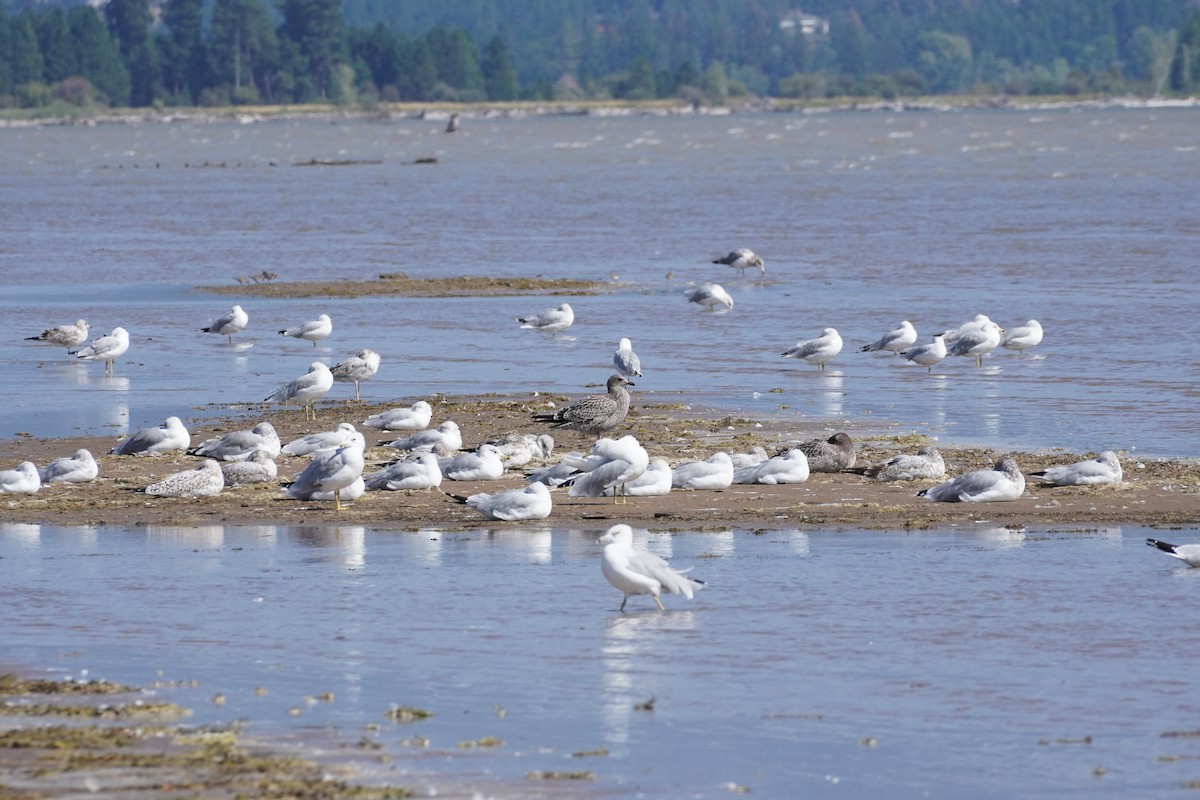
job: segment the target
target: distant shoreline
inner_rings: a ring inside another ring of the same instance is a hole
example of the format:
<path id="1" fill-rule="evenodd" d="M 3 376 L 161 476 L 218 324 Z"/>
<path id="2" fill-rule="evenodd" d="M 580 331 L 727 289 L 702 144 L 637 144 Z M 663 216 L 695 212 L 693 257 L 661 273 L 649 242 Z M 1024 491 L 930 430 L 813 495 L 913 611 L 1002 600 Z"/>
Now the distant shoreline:
<path id="1" fill-rule="evenodd" d="M 448 103 L 380 103 L 369 106 L 340 107 L 329 104 L 262 106 L 234 106 L 217 108 L 73 109 L 65 113 L 38 115 L 48 109 L 0 112 L 0 129 L 62 125 L 140 124 L 186 122 L 247 124 L 275 120 L 357 120 L 382 122 L 406 119 L 448 122 L 453 114 L 465 119 L 519 118 L 533 116 L 724 116 L 749 113 L 792 113 L 807 114 L 845 112 L 942 112 L 981 110 L 1167 109 L 1200 107 L 1200 97 L 1179 98 L 1022 96 L 945 96 L 886 100 L 879 98 L 839 98 L 816 100 L 755 98 L 720 106 L 699 106 L 675 100 L 631 102 L 610 100 L 460 104 Z"/>

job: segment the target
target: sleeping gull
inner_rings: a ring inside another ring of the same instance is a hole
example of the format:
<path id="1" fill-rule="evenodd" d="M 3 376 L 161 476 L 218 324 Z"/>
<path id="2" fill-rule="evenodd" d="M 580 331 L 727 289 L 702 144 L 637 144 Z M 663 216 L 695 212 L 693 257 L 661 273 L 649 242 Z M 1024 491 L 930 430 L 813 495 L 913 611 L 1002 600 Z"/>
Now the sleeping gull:
<path id="1" fill-rule="evenodd" d="M 618 348 L 614 353 L 613 361 L 618 373 L 627 377 L 642 377 L 640 358 L 633 350 L 630 338 L 620 338 Z"/>
<path id="2" fill-rule="evenodd" d="M 226 485 L 241 485 L 268 482 L 276 479 L 278 470 L 273 457 L 268 451 L 260 449 L 254 449 L 242 460 L 226 462 L 221 467 Z"/>
<path id="3" fill-rule="evenodd" d="M 90 345 L 79 350 L 70 352 L 82 360 L 100 360 L 105 362 L 105 375 L 110 376 L 114 373 L 114 361 L 127 352 L 129 345 L 129 334 L 124 328 L 118 326 L 109 334 L 93 340 Z"/>
<path id="4" fill-rule="evenodd" d="M 594 435 L 613 429 L 623 422 L 628 412 L 631 397 L 625 387 L 635 385 L 623 376 L 613 374 L 606 382 L 607 394 L 586 396 L 563 408 L 551 413 L 533 415 L 535 421 L 552 423 L 553 427 L 574 430 Z"/>
<path id="5" fill-rule="evenodd" d="M 660 611 L 665 610 L 659 597 L 662 591 L 683 595 L 689 599 L 693 597 L 694 592 L 704 587 L 704 582 L 687 576 L 688 570 L 675 570 L 662 558 L 649 552 L 635 550 L 633 546 L 633 532 L 629 525 L 619 524 L 611 527 L 597 542 L 605 545 L 601 561 L 602 573 L 611 585 L 623 592 L 624 596 L 619 610 L 624 611 L 628 598 L 634 595 L 651 594 Z"/>
<path id="6" fill-rule="evenodd" d="M 564 303 L 556 307 L 544 310 L 536 315 L 514 318 L 521 323 L 521 328 L 532 329 L 552 333 L 564 330 L 572 325 L 574 321 L 574 312 L 569 303 Z"/>
<path id="7" fill-rule="evenodd" d="M 995 462 L 993 468 L 971 471 L 917 494 L 935 502 L 988 502 L 1016 500 L 1025 490 L 1025 479 L 1016 462 L 1011 456 L 1004 456 Z"/>
<path id="8" fill-rule="evenodd" d="M 1041 325 L 1037 320 L 1031 319 L 1023 325 L 1015 327 L 1005 333 L 1000 342 L 1000 346 L 1004 348 L 1023 352 L 1040 344 L 1043 338 L 1043 330 Z"/>
<path id="9" fill-rule="evenodd" d="M 433 451 L 438 445 L 442 445 L 451 452 L 461 449 L 462 445 L 461 433 L 458 424 L 449 420 L 444 422 L 435 429 L 420 431 L 404 438 L 393 441 L 387 445 L 401 450 L 424 451 Z"/>
<path id="10" fill-rule="evenodd" d="M 238 305 L 234 305 L 227 313 L 200 330 L 202 332 L 226 335 L 230 343 L 232 343 L 232 335 L 241 332 L 246 326 L 248 322 L 248 314 Z"/>
<path id="11" fill-rule="evenodd" d="M 307 372 L 286 384 L 265 398 L 264 402 L 286 403 L 296 401 L 303 406 L 306 420 L 316 420 L 315 401 L 324 396 L 332 387 L 333 377 L 327 366 L 321 362 L 312 362 Z"/>
<path id="12" fill-rule="evenodd" d="M 870 465 L 863 469 L 862 474 L 871 479 L 882 482 L 935 479 L 945 476 L 945 467 L 943 459 L 937 448 L 923 445 L 915 454 L 899 454 L 883 462 Z"/>
<path id="13" fill-rule="evenodd" d="M 62 457 L 54 459 L 38 471 L 41 482 L 45 484 L 56 482 L 74 483 L 91 481 L 97 477 L 99 473 L 98 465 L 90 451 L 86 449 L 78 449 L 71 457 Z"/>
<path id="14" fill-rule="evenodd" d="M 330 317 L 323 313 L 315 320 L 307 321 L 297 326 L 279 330 L 279 334 L 290 337 L 304 339 L 312 342 L 315 348 L 318 341 L 329 336 L 332 331 L 332 325 Z"/>
<path id="15" fill-rule="evenodd" d="M 14 469 L 0 471 L 0 493 L 36 494 L 41 486 L 41 482 L 37 468 L 32 462 L 23 461 Z"/>
<path id="16" fill-rule="evenodd" d="M 175 473 L 158 482 L 151 484 L 143 490 L 148 495 L 166 497 L 200 497 L 217 495 L 223 490 L 225 483 L 220 465 L 214 459 L 205 459 L 200 465 L 193 469 Z"/>
<path id="17" fill-rule="evenodd" d="M 944 359 L 947 353 L 943 333 L 933 334 L 931 343 L 922 344 L 902 352 L 901 356 L 910 362 L 927 367 L 927 371 L 931 373 L 932 367 Z"/>
<path id="18" fill-rule="evenodd" d="M 525 481 L 530 482 L 539 482 L 545 484 L 549 489 L 566 484 L 572 481 L 581 474 L 581 470 L 571 465 L 565 461 L 525 472 Z M 584 459 L 583 453 L 573 452 L 568 454 L 572 459 Z"/>
<path id="19" fill-rule="evenodd" d="M 190 445 L 190 435 L 180 418 L 172 416 L 165 419 L 160 427 L 142 429 L 109 451 L 112 455 L 156 455 L 177 450 L 186 451 Z"/>
<path id="20" fill-rule="evenodd" d="M 443 477 L 439 467 L 437 457 L 433 453 L 423 452 L 414 460 L 399 461 L 366 476 L 366 488 L 373 490 L 410 490 L 436 488 L 440 486 Z"/>
<path id="21" fill-rule="evenodd" d="M 235 431 L 216 438 L 208 439 L 192 450 L 191 454 L 221 461 L 235 462 L 245 460 L 257 451 L 265 451 L 272 459 L 281 452 L 281 444 L 276 431 L 270 422 L 260 422 L 249 430 Z"/>
<path id="22" fill-rule="evenodd" d="M 89 332 L 89 324 L 86 320 L 80 319 L 73 324 L 66 324 L 53 327 L 45 330 L 37 336 L 26 337 L 26 341 L 40 341 L 65 347 L 68 352 L 68 359 L 71 353 L 71 349 L 81 344 L 87 340 Z"/>
<path id="23" fill-rule="evenodd" d="M 506 469 L 523 466 L 536 459 L 540 460 L 548 458 L 552 455 L 555 444 L 553 437 L 547 434 L 521 434 L 511 433 L 500 439 L 491 442 L 496 448 Z"/>
<path id="24" fill-rule="evenodd" d="M 738 248 L 719 258 L 713 259 L 712 263 L 726 265 L 739 271 L 739 275 L 744 276 L 745 269 L 752 268 L 758 268 L 761 274 L 765 274 L 765 266 L 763 260 L 749 249 L 745 248 Z"/>
<path id="25" fill-rule="evenodd" d="M 854 466 L 856 459 L 856 452 L 854 444 L 850 436 L 843 432 L 838 432 L 824 440 L 814 440 L 803 443 L 797 446 L 806 456 L 810 472 L 819 473 L 835 473 Z"/>
<path id="26" fill-rule="evenodd" d="M 341 492 L 348 489 L 361 478 L 364 466 L 363 448 L 346 439 L 338 448 L 318 451 L 307 467 L 289 483 L 284 485 L 285 491 L 292 497 L 302 500 L 320 499 L 332 492 L 336 510 L 342 510 Z M 346 499 L 352 499 L 348 491 Z"/>
<path id="27" fill-rule="evenodd" d="M 953 343 L 966 333 L 983 329 L 987 325 L 994 324 L 986 314 L 977 314 L 974 318 L 962 323 L 955 328 L 949 329 L 944 332 L 945 340 L 948 345 Z"/>
<path id="28" fill-rule="evenodd" d="M 494 444 L 481 444 L 475 452 L 464 452 L 450 458 L 438 460 L 438 466 L 443 476 L 451 480 L 462 481 L 493 480 L 499 479 L 505 471 L 498 448 Z"/>
<path id="29" fill-rule="evenodd" d="M 287 455 L 297 456 L 308 455 L 319 451 L 338 447 L 344 443 L 350 443 L 361 449 L 365 449 L 365 437 L 357 430 L 353 424 L 344 422 L 339 424 L 331 431 L 320 432 L 303 436 L 289 442 L 281 448 L 281 452 Z"/>
<path id="30" fill-rule="evenodd" d="M 758 464 L 735 470 L 733 483 L 742 484 L 756 484 L 773 485 L 802 483 L 808 480 L 810 473 L 807 458 L 802 450 L 795 448 L 783 454 L 768 459 Z"/>
<path id="31" fill-rule="evenodd" d="M 432 409 L 429 403 L 420 399 L 407 408 L 394 408 L 368 417 L 362 424 L 366 427 L 382 430 L 423 430 L 429 426 L 432 416 Z"/>
<path id="32" fill-rule="evenodd" d="M 625 484 L 622 493 L 627 497 L 631 496 L 636 497 L 664 496 L 670 493 L 672 486 L 673 471 L 666 459 L 658 458 L 651 462 L 641 476 Z M 616 487 L 609 487 L 604 490 L 604 496 L 615 496 Z"/>
<path id="33" fill-rule="evenodd" d="M 786 358 L 800 358 L 811 364 L 816 364 L 820 370 L 824 370 L 826 364 L 841 352 L 843 341 L 836 329 L 828 327 L 823 329 L 818 337 L 812 339 L 799 341 L 796 345 L 781 354 Z"/>
<path id="34" fill-rule="evenodd" d="M 1163 551 L 1185 562 L 1190 567 L 1200 567 L 1200 544 L 1175 545 L 1164 541 L 1151 538 L 1146 538 L 1146 544 Z"/>
<path id="35" fill-rule="evenodd" d="M 916 343 L 918 336 L 914 327 L 910 321 L 904 319 L 897 328 L 884 335 L 879 339 L 862 347 L 860 352 L 881 351 L 889 351 L 898 355 L 911 347 Z"/>
<path id="36" fill-rule="evenodd" d="M 765 448 L 760 445 L 756 445 L 745 453 L 735 453 L 730 456 L 735 470 L 761 463 L 770 457 Z"/>
<path id="37" fill-rule="evenodd" d="M 533 519 L 543 519 L 549 516 L 552 510 L 552 499 L 548 488 L 543 483 L 533 482 L 525 487 L 493 493 L 479 493 L 464 497 L 452 494 L 448 496 L 475 509 L 490 519 L 511 521 Z"/>
<path id="38" fill-rule="evenodd" d="M 1032 474 L 1047 483 L 1062 486 L 1120 483 L 1123 477 L 1123 471 L 1119 460 L 1115 452 L 1108 450 L 1100 453 L 1096 459 L 1082 461 L 1068 465 L 1052 467 Z"/>
<path id="39" fill-rule="evenodd" d="M 562 462 L 577 469 L 582 473 L 573 481 L 569 492 L 570 496 L 600 497 L 607 488 L 614 487 L 614 504 L 623 503 L 624 486 L 644 473 L 649 463 L 648 453 L 635 437 L 627 435 L 617 440 L 609 438 L 598 439 L 587 457 L 567 455 Z"/>
<path id="40" fill-rule="evenodd" d="M 726 290 L 717 283 L 707 282 L 703 285 L 684 293 L 687 300 L 704 306 L 709 312 L 720 306 L 726 311 L 731 310 L 734 304 L 733 300 Z"/>
<path id="41" fill-rule="evenodd" d="M 949 355 L 967 357 L 973 357 L 977 366 L 981 366 L 983 357 L 993 351 L 999 346 L 1004 330 L 998 325 L 990 320 L 986 320 L 981 325 L 960 329 L 947 351 Z"/>
<path id="42" fill-rule="evenodd" d="M 706 460 L 683 463 L 673 469 L 671 483 L 672 488 L 699 490 L 717 490 L 729 488 L 733 480 L 734 467 L 729 454 L 722 451 L 714 454 Z"/>
<path id="43" fill-rule="evenodd" d="M 370 349 L 363 349 L 353 356 L 337 364 L 330 369 L 334 381 L 355 383 L 355 400 L 360 400 L 360 382 L 370 379 L 377 373 L 381 360 L 379 354 Z"/>

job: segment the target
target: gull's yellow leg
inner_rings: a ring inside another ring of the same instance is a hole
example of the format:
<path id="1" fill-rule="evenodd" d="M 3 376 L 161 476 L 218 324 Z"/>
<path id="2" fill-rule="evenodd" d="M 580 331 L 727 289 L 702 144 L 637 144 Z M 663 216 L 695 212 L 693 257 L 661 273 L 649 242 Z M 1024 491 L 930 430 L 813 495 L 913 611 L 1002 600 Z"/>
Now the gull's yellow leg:
<path id="1" fill-rule="evenodd" d="M 665 611 L 665 609 L 659 598 L 658 594 L 651 594 L 658 607 L 660 611 Z"/>
<path id="2" fill-rule="evenodd" d="M 340 503 L 340 490 L 334 490 L 335 500 L 335 510 L 339 511 L 343 510 L 343 506 Z"/>

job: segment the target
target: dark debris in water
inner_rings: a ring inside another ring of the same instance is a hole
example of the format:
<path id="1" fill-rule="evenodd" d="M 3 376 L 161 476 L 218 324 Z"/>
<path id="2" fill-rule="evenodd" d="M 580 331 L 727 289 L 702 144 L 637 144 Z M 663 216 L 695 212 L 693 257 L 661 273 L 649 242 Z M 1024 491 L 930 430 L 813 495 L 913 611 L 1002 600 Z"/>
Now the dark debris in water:
<path id="1" fill-rule="evenodd" d="M 316 297 L 339 298 L 370 296 L 434 297 L 490 297 L 540 295 L 553 296 L 557 295 L 590 296 L 613 290 L 613 284 L 573 279 L 534 277 L 495 277 L 472 275 L 432 278 L 414 278 L 402 272 L 382 274 L 375 280 L 364 281 L 292 282 L 285 281 L 219 286 L 202 286 L 198 290 L 211 293 L 274 298 L 303 298 Z"/>

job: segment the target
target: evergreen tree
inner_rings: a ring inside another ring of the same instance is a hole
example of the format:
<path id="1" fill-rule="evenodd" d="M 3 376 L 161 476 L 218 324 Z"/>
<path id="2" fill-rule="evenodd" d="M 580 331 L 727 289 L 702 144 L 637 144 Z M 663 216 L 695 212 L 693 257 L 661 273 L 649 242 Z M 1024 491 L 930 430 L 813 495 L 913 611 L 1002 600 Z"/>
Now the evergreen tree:
<path id="1" fill-rule="evenodd" d="M 449 30 L 435 27 L 427 36 L 429 51 L 435 67 L 438 81 L 455 90 L 457 100 L 478 100 L 484 97 L 483 75 L 479 63 L 478 49 L 463 29 Z"/>
<path id="2" fill-rule="evenodd" d="M 163 81 L 168 93 L 185 97 L 189 103 L 195 103 L 207 81 L 207 57 L 203 36 L 203 0 L 167 0 L 162 8 L 162 20 L 166 32 L 159 45 L 163 60 Z"/>
<path id="3" fill-rule="evenodd" d="M 112 35 L 116 41 L 121 58 L 131 79 L 129 101 L 132 106 L 148 106 L 155 100 L 159 82 L 159 72 L 155 49 L 149 33 L 149 27 L 152 19 L 149 8 L 149 0 L 109 0 L 104 7 L 105 20 Z"/>
<path id="4" fill-rule="evenodd" d="M 80 73 L 79 60 L 72 43 L 71 29 L 67 21 L 67 16 L 62 8 L 55 8 L 42 13 L 36 20 L 39 44 L 43 60 L 43 78 L 47 83 L 54 84 Z"/>
<path id="5" fill-rule="evenodd" d="M 307 65 L 308 75 L 321 99 L 327 99 L 336 63 L 347 61 L 345 31 L 340 0 L 278 0 L 283 16 L 281 34 L 292 41 Z"/>
<path id="6" fill-rule="evenodd" d="M 11 94 L 13 89 L 12 75 L 9 58 L 11 35 L 11 23 L 4 4 L 0 2 L 0 101 L 4 100 L 3 96 Z"/>
<path id="7" fill-rule="evenodd" d="M 27 11 L 18 15 L 11 20 L 9 38 L 9 58 L 12 84 L 16 87 L 43 80 L 43 61 L 33 20 L 32 14 Z"/>
<path id="8" fill-rule="evenodd" d="M 80 59 L 79 71 L 112 105 L 120 106 L 128 105 L 130 101 L 131 81 L 129 73 L 122 61 L 116 45 L 97 11 L 91 6 L 74 6 L 68 11 L 67 18 L 71 31 L 74 48 Z"/>
<path id="9" fill-rule="evenodd" d="M 494 101 L 514 101 L 519 95 L 519 88 L 515 72 L 512 67 L 507 44 L 501 36 L 496 35 L 489 42 L 485 51 L 482 68 L 487 99 Z"/>
<path id="10" fill-rule="evenodd" d="M 279 61 L 279 49 L 277 35 L 266 8 L 257 0 L 216 0 L 213 9 L 208 41 L 205 48 L 208 58 L 207 74 L 214 87 L 231 87 L 235 99 L 241 102 L 248 100 L 272 99 L 271 77 Z"/>

